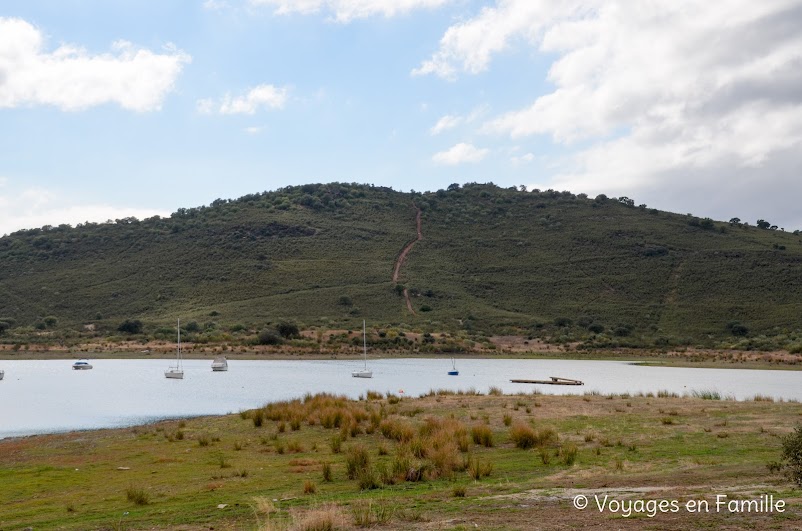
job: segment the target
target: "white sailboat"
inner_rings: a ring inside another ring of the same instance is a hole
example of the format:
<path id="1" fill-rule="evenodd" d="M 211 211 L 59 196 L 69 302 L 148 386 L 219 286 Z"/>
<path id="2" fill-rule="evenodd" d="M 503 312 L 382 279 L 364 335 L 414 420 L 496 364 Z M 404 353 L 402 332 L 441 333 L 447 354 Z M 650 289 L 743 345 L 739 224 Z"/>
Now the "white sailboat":
<path id="1" fill-rule="evenodd" d="M 177 360 L 175 366 L 170 366 L 164 373 L 166 378 L 171 379 L 183 379 L 184 373 L 182 366 L 181 354 L 180 347 L 180 319 L 178 319 L 177 331 Z"/>
<path id="2" fill-rule="evenodd" d="M 352 376 L 359 378 L 372 378 L 372 371 L 368 370 L 367 365 L 366 356 L 367 352 L 366 345 L 366 327 L 364 319 L 363 322 L 363 347 L 364 365 L 364 369 L 360 370 L 352 371 Z"/>

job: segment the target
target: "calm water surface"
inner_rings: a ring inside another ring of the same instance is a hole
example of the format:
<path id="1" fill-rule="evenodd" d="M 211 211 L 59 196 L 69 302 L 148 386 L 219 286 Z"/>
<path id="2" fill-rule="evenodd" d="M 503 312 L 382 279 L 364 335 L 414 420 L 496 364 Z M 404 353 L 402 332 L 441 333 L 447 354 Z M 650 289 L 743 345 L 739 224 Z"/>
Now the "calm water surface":
<path id="1" fill-rule="evenodd" d="M 71 360 L 26 360 L 0 361 L 0 369 L 5 369 L 5 379 L 0 382 L 0 438 L 72 430 L 128 426 L 166 418 L 228 413 L 260 406 L 270 401 L 300 397 L 305 393 L 328 392 L 356 397 L 368 390 L 416 396 L 433 389 L 475 389 L 482 392 L 495 385 L 507 393 L 531 392 L 535 388 L 551 394 L 579 394 L 590 391 L 623 393 L 652 392 L 666 390 L 682 394 L 697 390 L 715 390 L 723 395 L 743 399 L 759 394 L 780 398 L 802 400 L 802 372 L 652 367 L 612 361 L 483 359 L 457 360 L 460 376 L 446 376 L 451 360 L 419 359 L 368 360 L 375 377 L 371 379 L 352 378 L 350 371 L 362 367 L 362 362 L 325 360 L 291 361 L 229 360 L 229 372 L 212 373 L 209 360 L 185 360 L 185 380 L 167 380 L 163 374 L 171 360 L 151 359 L 146 360 L 91 360 L 94 370 L 74 371 Z M 514 384 L 508 381 L 515 378 L 546 379 L 550 376 L 559 376 L 584 380 L 583 387 Z"/>

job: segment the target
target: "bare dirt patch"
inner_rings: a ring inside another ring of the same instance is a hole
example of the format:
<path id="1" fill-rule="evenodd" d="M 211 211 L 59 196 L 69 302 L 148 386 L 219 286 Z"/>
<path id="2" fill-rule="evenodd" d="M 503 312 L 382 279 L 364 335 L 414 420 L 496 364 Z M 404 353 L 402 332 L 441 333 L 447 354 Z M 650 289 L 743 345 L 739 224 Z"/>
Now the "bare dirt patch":
<path id="1" fill-rule="evenodd" d="M 402 250 L 395 264 L 392 278 L 393 282 L 397 284 L 399 279 L 401 266 L 410 251 L 415 244 L 422 239 L 421 216 L 421 212 L 420 208 L 416 207 L 416 239 L 408 243 Z M 405 287 L 403 294 L 408 309 L 413 315 L 417 315 L 412 306 L 408 291 Z"/>

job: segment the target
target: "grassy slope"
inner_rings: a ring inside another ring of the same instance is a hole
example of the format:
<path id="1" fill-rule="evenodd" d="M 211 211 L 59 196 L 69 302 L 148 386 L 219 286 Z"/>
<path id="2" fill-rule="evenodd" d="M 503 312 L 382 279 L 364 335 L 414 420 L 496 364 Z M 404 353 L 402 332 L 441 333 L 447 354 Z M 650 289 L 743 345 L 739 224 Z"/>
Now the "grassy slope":
<path id="1" fill-rule="evenodd" d="M 364 199 L 347 208 L 320 213 L 302 208 L 280 210 L 250 203 L 220 206 L 158 224 L 148 223 L 70 230 L 61 238 L 69 252 L 63 259 L 44 253 L 29 253 L 14 263 L 21 269 L 7 270 L 2 282 L 15 302 L 7 301 L 1 313 L 29 323 L 50 313 L 70 323 L 95 321 L 96 314 L 117 319 L 128 317 L 171 322 L 175 314 L 189 319 L 207 319 L 211 309 L 219 311 L 227 322 L 256 322 L 287 317 L 313 322 L 346 312 L 335 303 L 341 294 L 351 294 L 356 304 L 365 304 L 365 311 L 387 316 L 401 313 L 396 303 L 385 296 L 390 290 L 389 271 L 396 252 L 409 236 L 409 203 L 390 206 L 375 199 Z"/>
<path id="2" fill-rule="evenodd" d="M 409 424 L 416 434 L 430 416 L 455 419 L 468 428 L 486 424 L 493 434 L 494 446 L 487 448 L 471 442 L 465 455 L 454 448 L 457 470 L 416 483 L 403 480 L 361 493 L 357 481 L 346 478 L 346 458 L 349 448 L 366 447 L 371 463 L 390 467 L 403 445 L 382 435 L 380 430 L 345 438 L 341 453 L 333 454 L 330 442 L 341 430 L 321 427 L 323 408 L 299 413 L 299 430 L 278 431 L 281 421 L 266 420 L 261 427 L 238 415 L 165 422 L 146 427 L 0 440 L 0 499 L 4 499 L 0 528 L 22 528 L 100 529 L 119 528 L 254 529 L 258 521 L 297 522 L 317 507 L 333 503 L 350 528 L 352 508 L 369 499 L 392 514 L 386 527 L 397 529 L 437 528 L 530 529 L 534 520 L 547 528 L 642 529 L 644 517 L 624 519 L 590 510 L 581 513 L 570 506 L 571 488 L 590 496 L 605 492 L 619 499 L 714 499 L 715 494 L 728 493 L 731 498 L 753 498 L 770 492 L 789 503 L 787 513 L 769 515 L 687 514 L 660 515 L 649 522 L 653 529 L 723 528 L 732 529 L 798 529 L 802 522 L 798 494 L 784 480 L 767 472 L 766 464 L 779 458 L 780 439 L 798 420 L 799 404 L 759 402 L 704 401 L 700 399 L 611 396 L 431 396 L 426 398 L 345 403 L 344 411 L 370 411 L 387 420 Z M 516 449 L 503 419 L 506 414 L 515 423 L 556 430 L 559 440 L 544 445 L 551 461 L 544 465 L 540 449 Z M 458 466 L 467 455 L 493 465 L 491 474 L 476 481 Z M 572 445 L 579 449 L 574 465 L 566 465 L 558 448 Z M 150 502 L 139 506 L 125 497 L 129 488 L 143 490 Z M 279 514 L 259 514 L 263 501 L 278 500 Z M 323 482 L 322 465 L 331 462 L 333 482 Z M 314 482 L 316 493 L 304 494 L 304 482 Z M 454 488 L 465 488 L 466 498 L 453 497 Z M 412 460 L 413 467 L 432 459 Z M 369 418 L 358 423 L 368 430 Z"/>
<path id="3" fill-rule="evenodd" d="M 453 286 L 455 300 L 466 303 L 464 309 L 493 320 L 514 323 L 529 320 L 549 322 L 560 315 L 575 320 L 585 314 L 609 327 L 618 324 L 636 324 L 642 332 L 699 338 L 705 334 L 720 334 L 729 320 L 740 320 L 760 329 L 797 326 L 800 307 L 800 283 L 802 250 L 795 236 L 771 231 L 733 229 L 723 233 L 688 226 L 688 217 L 661 213 L 655 214 L 609 202 L 593 207 L 590 202 L 537 200 L 523 194 L 511 194 L 508 202 L 496 207 L 492 198 L 467 197 L 442 208 L 427 211 L 424 217 L 425 239 L 410 255 L 409 277 Z M 669 250 L 664 256 L 646 256 L 646 249 L 661 247 Z M 786 251 L 775 251 L 773 243 L 788 242 Z M 485 214 L 491 208 L 499 208 L 498 214 Z"/>
<path id="4" fill-rule="evenodd" d="M 240 323 L 254 329 L 279 319 L 294 319 L 306 326 L 353 327 L 365 317 L 380 326 L 397 325 L 434 330 L 470 329 L 535 333 L 537 324 L 546 324 L 546 335 L 571 340 L 588 336 L 579 327 L 549 328 L 556 317 L 592 320 L 610 331 L 622 325 L 632 327 L 631 339 L 642 344 L 703 343 L 712 338 L 727 339 L 726 322 L 741 321 L 754 333 L 781 335 L 788 344 L 798 341 L 798 316 L 802 311 L 802 248 L 798 236 L 788 233 L 716 224 L 711 231 L 687 224 L 690 217 L 555 193 L 527 193 L 479 185 L 435 194 L 413 195 L 364 186 L 323 185 L 294 188 L 180 212 L 167 219 L 23 232 L 0 239 L 0 318 L 12 318 L 16 326 L 30 326 L 52 314 L 62 327 L 77 329 L 91 321 L 110 332 L 124 318 L 141 318 L 152 330 L 181 316 L 183 320 L 216 321 L 224 327 Z M 391 278 L 393 263 L 404 244 L 414 238 L 414 203 L 423 209 L 423 240 L 415 244 L 401 273 L 401 282 L 412 289 L 414 306 L 434 309 L 412 317 L 394 292 Z M 354 306 L 338 305 L 340 296 L 350 296 Z"/>

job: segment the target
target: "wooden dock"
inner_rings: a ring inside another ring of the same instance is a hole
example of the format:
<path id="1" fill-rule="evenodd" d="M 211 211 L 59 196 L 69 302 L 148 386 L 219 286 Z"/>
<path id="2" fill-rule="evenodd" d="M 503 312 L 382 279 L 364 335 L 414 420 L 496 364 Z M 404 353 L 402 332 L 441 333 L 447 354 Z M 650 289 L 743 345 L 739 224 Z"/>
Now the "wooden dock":
<path id="1" fill-rule="evenodd" d="M 534 384 L 557 385 L 584 385 L 584 382 L 574 379 L 559 377 L 555 377 L 551 376 L 549 380 L 540 380 L 518 379 L 511 379 L 510 381 L 513 383 L 527 383 Z"/>

